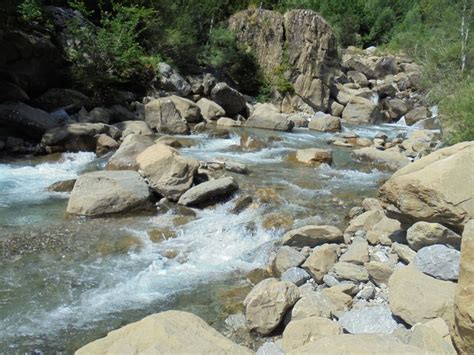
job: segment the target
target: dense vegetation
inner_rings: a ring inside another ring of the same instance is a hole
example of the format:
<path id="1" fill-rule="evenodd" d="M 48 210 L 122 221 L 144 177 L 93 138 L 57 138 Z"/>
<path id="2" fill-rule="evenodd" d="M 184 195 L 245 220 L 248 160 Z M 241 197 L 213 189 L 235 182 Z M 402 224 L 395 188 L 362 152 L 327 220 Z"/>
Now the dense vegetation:
<path id="1" fill-rule="evenodd" d="M 140 80 L 146 81 L 158 61 L 164 60 L 185 71 L 192 71 L 200 66 L 210 66 L 220 71 L 240 85 L 242 90 L 256 95 L 260 86 L 264 92 L 268 88 L 250 53 L 241 51 L 236 44 L 234 36 L 225 28 L 225 20 L 233 13 L 241 9 L 261 7 L 284 12 L 293 8 L 305 8 L 317 11 L 332 24 L 342 46 L 353 45 L 364 47 L 374 45 L 389 51 L 405 51 L 424 66 L 423 86 L 431 103 L 439 104 L 441 113 L 449 121 L 453 131 L 448 138 L 452 142 L 474 138 L 474 115 L 472 70 L 473 47 L 472 36 L 468 36 L 473 29 L 473 5 L 469 0 L 227 0 L 137 0 L 68 1 L 60 0 L 7 0 L 1 16 L 4 24 L 19 23 L 48 28 L 48 22 L 42 10 L 42 5 L 56 5 L 77 8 L 100 29 L 79 27 L 75 29 L 82 39 L 80 46 L 72 49 L 67 53 L 79 82 L 86 83 L 89 89 Z"/>

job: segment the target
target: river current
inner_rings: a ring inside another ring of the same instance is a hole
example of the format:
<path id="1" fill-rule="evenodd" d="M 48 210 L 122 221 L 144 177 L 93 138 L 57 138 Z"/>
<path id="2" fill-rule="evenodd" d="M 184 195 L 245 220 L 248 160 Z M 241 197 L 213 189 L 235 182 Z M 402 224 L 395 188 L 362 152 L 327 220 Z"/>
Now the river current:
<path id="1" fill-rule="evenodd" d="M 229 212 L 235 202 L 231 201 L 203 210 L 195 209 L 196 216 L 177 216 L 171 213 L 155 213 L 123 217 L 92 219 L 68 217 L 65 213 L 68 194 L 48 192 L 47 187 L 54 182 L 76 178 L 82 173 L 103 168 L 107 157 L 97 159 L 93 153 L 81 152 L 38 158 L 2 158 L 0 164 L 0 353 L 23 353 L 38 350 L 45 353 L 58 352 L 71 353 L 90 341 L 104 336 L 109 331 L 153 313 L 169 309 L 180 309 L 194 312 L 219 329 L 224 329 L 227 315 L 241 311 L 238 305 L 248 290 L 244 273 L 266 263 L 273 246 L 284 233 L 280 230 L 264 230 L 261 222 L 266 214 L 278 212 L 293 217 L 295 227 L 311 224 L 328 224 L 344 227 L 344 219 L 351 207 L 359 205 L 363 198 L 376 195 L 377 188 L 391 174 L 373 165 L 353 160 L 350 148 L 333 147 L 333 166 L 309 167 L 288 162 L 287 155 L 297 149 L 316 147 L 327 148 L 326 140 L 333 135 L 298 129 L 291 133 L 247 129 L 249 134 L 269 143 L 266 148 L 255 151 L 245 151 L 239 145 L 241 129 L 233 129 L 229 137 L 215 138 L 205 133 L 185 137 L 190 146 L 179 150 L 182 154 L 206 161 L 222 157 L 246 164 L 250 172 L 248 176 L 233 174 L 240 186 L 240 192 L 252 195 L 257 188 L 272 187 L 278 192 L 279 201 L 250 208 L 237 215 Z M 377 132 L 383 132 L 391 137 L 407 131 L 407 127 L 396 125 L 344 127 L 364 137 L 374 137 Z M 174 232 L 177 236 L 158 242 L 152 238 L 153 230 L 165 228 Z"/>

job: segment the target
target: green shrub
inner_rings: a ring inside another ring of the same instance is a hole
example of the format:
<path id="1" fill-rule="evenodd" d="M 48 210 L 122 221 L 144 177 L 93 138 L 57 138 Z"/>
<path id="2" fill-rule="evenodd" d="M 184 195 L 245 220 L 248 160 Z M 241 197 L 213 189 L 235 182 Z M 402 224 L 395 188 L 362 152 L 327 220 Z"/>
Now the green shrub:
<path id="1" fill-rule="evenodd" d="M 72 75 L 86 90 L 100 95 L 112 86 L 126 83 L 139 84 L 132 81 L 137 80 L 144 80 L 148 77 L 147 72 L 153 69 L 153 63 L 149 62 L 149 56 L 143 61 L 145 54 L 138 41 L 138 37 L 143 29 L 143 24 L 152 14 L 151 10 L 136 6 L 125 6 L 114 4 L 111 12 L 101 11 L 100 27 L 81 24 L 74 21 L 69 26 L 71 36 L 74 40 L 73 44 L 67 48 L 67 56 L 72 64 Z"/>
<path id="2" fill-rule="evenodd" d="M 22 21 L 28 24 L 40 24 L 43 19 L 43 15 L 41 6 L 39 2 L 35 0 L 25 0 L 19 4 L 17 8 L 18 13 Z"/>

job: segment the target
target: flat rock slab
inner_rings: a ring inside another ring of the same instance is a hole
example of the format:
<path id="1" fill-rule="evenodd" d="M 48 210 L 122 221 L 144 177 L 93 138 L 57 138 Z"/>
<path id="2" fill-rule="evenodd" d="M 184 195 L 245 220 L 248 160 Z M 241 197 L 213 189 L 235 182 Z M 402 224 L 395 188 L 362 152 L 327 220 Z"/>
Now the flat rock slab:
<path id="1" fill-rule="evenodd" d="M 226 197 L 230 195 L 237 190 L 239 187 L 232 177 L 226 177 L 218 179 L 205 182 L 193 187 L 187 191 L 182 195 L 178 201 L 179 204 L 187 206 L 197 206 L 221 199 Z"/>
<path id="2" fill-rule="evenodd" d="M 339 323 L 351 334 L 371 333 L 377 333 L 390 334 L 396 329 L 398 324 L 394 319 L 388 306 L 374 306 L 372 307 L 368 307 L 357 309 L 353 309 L 343 314 L 339 319 Z"/>
<path id="3" fill-rule="evenodd" d="M 414 259 L 414 263 L 417 269 L 426 274 L 441 280 L 457 280 L 459 274 L 460 252 L 452 248 L 439 244 L 425 247 L 419 250 Z"/>

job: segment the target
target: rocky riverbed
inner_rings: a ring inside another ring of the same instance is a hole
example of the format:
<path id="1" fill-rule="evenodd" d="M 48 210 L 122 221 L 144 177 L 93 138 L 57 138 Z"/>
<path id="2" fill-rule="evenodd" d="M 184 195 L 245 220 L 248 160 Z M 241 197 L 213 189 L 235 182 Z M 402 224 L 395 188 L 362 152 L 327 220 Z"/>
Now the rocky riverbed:
<path id="1" fill-rule="evenodd" d="M 153 88 L 143 97 L 124 91 L 115 91 L 115 102 L 97 106 L 88 96 L 68 88 L 51 88 L 31 101 L 23 95 L 0 104 L 0 283 L 0 353 L 52 352 L 77 353 L 203 352 L 276 354 L 287 353 L 457 353 L 473 352 L 472 283 L 474 143 L 470 141 L 443 148 L 436 107 L 429 107 L 417 87 L 421 69 L 405 55 L 394 56 L 351 47 L 339 53 L 331 27 L 312 11 L 296 10 L 283 14 L 250 10 L 234 15 L 229 22 L 241 44 L 252 47 L 262 68 L 271 73 L 272 62 L 287 55 L 291 66 L 286 78 L 295 90 L 282 95 L 275 91 L 267 103 L 260 103 L 208 72 L 184 76 L 163 62 Z M 260 36 L 265 30 L 279 36 Z"/>

